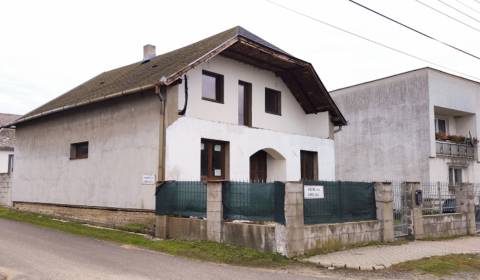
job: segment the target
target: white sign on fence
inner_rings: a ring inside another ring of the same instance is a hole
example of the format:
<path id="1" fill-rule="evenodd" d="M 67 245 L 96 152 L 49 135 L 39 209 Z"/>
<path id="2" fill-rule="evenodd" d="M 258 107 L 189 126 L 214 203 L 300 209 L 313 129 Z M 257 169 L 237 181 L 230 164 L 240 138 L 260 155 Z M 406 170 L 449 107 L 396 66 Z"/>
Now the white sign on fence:
<path id="1" fill-rule="evenodd" d="M 309 185 L 304 187 L 304 199 L 323 199 L 324 197 L 324 186 L 318 185 Z"/>
<path id="2" fill-rule="evenodd" d="M 142 184 L 145 185 L 151 185 L 155 184 L 155 175 L 143 175 L 142 178 Z"/>

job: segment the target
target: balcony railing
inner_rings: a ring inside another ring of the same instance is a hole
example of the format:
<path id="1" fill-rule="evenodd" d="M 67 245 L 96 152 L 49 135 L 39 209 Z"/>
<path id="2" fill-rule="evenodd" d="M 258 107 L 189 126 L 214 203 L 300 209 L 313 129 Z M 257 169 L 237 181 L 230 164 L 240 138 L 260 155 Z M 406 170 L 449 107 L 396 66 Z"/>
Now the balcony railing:
<path id="1" fill-rule="evenodd" d="M 458 143 L 438 141 L 436 143 L 436 154 L 439 156 L 443 156 L 461 158 L 472 160 L 476 159 L 475 158 L 476 150 L 476 146 L 468 143 Z"/>

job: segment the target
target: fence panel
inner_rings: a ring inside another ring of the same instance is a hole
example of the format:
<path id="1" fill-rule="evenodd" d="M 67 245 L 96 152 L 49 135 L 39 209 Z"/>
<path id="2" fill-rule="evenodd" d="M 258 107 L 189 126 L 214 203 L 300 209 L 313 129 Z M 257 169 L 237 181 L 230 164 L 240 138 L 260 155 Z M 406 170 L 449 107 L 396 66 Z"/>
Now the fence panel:
<path id="1" fill-rule="evenodd" d="M 323 186 L 324 194 L 324 198 L 312 199 L 304 199 L 304 224 L 338 223 L 357 221 L 372 220 L 376 220 L 376 208 L 374 188 L 374 183 L 354 182 L 328 181 L 311 181 L 303 183 L 306 186 Z"/>
<path id="2" fill-rule="evenodd" d="M 222 191 L 223 201 L 223 207 L 224 219 L 233 220 L 266 221 L 274 221 L 283 224 L 285 223 L 284 207 L 285 191 L 285 184 L 281 182 L 264 183 L 234 182 L 224 182 Z"/>
<path id="3" fill-rule="evenodd" d="M 167 181 L 157 188 L 156 195 L 156 213 L 159 215 L 168 215 L 188 217 L 199 217 L 206 218 L 207 200 L 207 188 L 206 183 L 198 181 Z"/>
<path id="4" fill-rule="evenodd" d="M 455 186 L 450 185 L 448 182 L 437 182 L 431 183 L 425 182 L 421 184 L 423 196 L 423 207 L 422 211 L 423 215 L 435 215 L 449 213 L 456 213 L 457 211 L 456 207 Z"/>
<path id="5" fill-rule="evenodd" d="M 474 184 L 474 200 L 476 220 L 476 226 L 477 232 L 479 232 L 480 234 L 480 185 L 479 183 L 475 183 L 477 184 Z"/>
<path id="6" fill-rule="evenodd" d="M 409 235 L 409 227 L 408 216 L 409 212 L 407 198 L 408 193 L 407 192 L 406 185 L 400 182 L 396 181 L 392 183 L 393 204 L 394 224 L 394 237 L 401 237 Z"/>

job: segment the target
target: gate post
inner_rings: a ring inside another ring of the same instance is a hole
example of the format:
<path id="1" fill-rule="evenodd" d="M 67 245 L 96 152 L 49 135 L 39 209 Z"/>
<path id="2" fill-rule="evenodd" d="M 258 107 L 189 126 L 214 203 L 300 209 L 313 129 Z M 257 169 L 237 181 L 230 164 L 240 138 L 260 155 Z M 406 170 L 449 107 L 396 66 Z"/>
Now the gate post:
<path id="1" fill-rule="evenodd" d="M 415 238 L 413 239 L 421 239 L 424 237 L 423 216 L 422 209 L 423 201 L 418 206 L 416 202 L 415 195 L 417 190 L 421 190 L 421 184 L 418 182 L 404 182 L 406 190 L 407 202 L 408 210 L 409 234 Z"/>
<path id="2" fill-rule="evenodd" d="M 222 241 L 223 227 L 223 213 L 222 190 L 222 181 L 208 181 L 207 184 L 207 239 L 211 241 L 220 242 Z"/>
<path id="3" fill-rule="evenodd" d="M 277 251 L 289 257 L 304 255 L 304 228 L 303 187 L 303 182 L 286 182 L 285 187 L 285 226 L 279 225 L 277 223 L 276 229 Z"/>
<path id="4" fill-rule="evenodd" d="M 463 213 L 466 217 L 466 226 L 468 235 L 475 235 L 476 233 L 475 207 L 474 202 L 474 193 L 473 184 L 469 183 L 463 183 L 455 189 L 456 205 L 458 213 Z"/>
<path id="5" fill-rule="evenodd" d="M 383 230 L 382 239 L 383 243 L 384 242 L 394 241 L 394 228 L 393 205 L 393 197 L 392 184 L 389 182 L 375 182 L 375 197 L 377 212 L 377 219 L 381 222 Z"/>

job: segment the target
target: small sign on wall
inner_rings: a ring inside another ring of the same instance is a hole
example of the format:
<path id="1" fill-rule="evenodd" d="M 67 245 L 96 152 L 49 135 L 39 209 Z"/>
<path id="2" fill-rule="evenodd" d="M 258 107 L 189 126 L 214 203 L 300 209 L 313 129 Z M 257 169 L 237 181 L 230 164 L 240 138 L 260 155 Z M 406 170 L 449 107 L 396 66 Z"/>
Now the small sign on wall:
<path id="1" fill-rule="evenodd" d="M 310 185 L 304 187 L 304 199 L 324 199 L 324 186 L 318 185 Z"/>
<path id="2" fill-rule="evenodd" d="M 142 178 L 142 185 L 151 185 L 155 184 L 156 180 L 155 175 L 143 175 Z"/>

